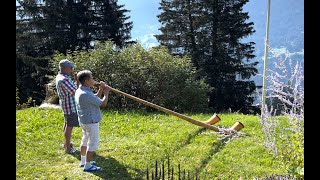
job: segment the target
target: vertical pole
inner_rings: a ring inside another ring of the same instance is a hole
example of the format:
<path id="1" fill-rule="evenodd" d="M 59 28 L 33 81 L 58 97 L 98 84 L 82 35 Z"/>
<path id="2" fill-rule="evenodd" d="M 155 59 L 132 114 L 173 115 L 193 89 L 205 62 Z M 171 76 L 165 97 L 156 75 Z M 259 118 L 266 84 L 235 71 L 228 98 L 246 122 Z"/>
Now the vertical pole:
<path id="1" fill-rule="evenodd" d="M 267 16 L 266 29 L 265 46 L 264 63 L 263 81 L 263 83 L 262 97 L 262 101 L 261 116 L 262 116 L 265 111 L 266 97 L 266 75 L 268 55 L 268 50 L 269 36 L 268 38 L 269 32 L 269 26 L 270 10 L 270 0 L 268 0 L 268 7 Z"/>
<path id="2" fill-rule="evenodd" d="M 155 179 L 159 178 L 158 177 L 158 164 L 156 163 L 158 163 L 156 159 L 155 170 Z"/>

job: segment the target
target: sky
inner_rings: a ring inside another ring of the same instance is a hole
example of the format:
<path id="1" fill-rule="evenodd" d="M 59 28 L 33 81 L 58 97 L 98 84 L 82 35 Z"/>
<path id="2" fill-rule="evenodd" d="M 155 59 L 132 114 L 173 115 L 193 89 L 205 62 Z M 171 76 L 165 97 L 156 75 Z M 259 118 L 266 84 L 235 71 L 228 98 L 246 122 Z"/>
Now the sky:
<path id="1" fill-rule="evenodd" d="M 130 10 L 131 11 L 125 14 L 125 15 L 130 17 L 129 21 L 133 21 L 133 27 L 131 31 L 131 36 L 132 40 L 135 40 L 139 42 L 143 47 L 148 48 L 155 46 L 159 44 L 156 39 L 153 35 L 160 34 L 159 27 L 160 29 L 160 24 L 157 17 L 160 13 L 160 10 L 158 10 L 160 0 L 118 0 L 118 5 L 124 5 L 124 9 Z"/>

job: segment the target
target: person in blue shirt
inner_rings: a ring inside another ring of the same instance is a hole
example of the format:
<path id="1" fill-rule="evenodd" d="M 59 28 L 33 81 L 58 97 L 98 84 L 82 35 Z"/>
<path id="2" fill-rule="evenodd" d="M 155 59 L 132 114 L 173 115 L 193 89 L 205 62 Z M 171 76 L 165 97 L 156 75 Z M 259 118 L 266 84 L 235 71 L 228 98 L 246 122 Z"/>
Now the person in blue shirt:
<path id="1" fill-rule="evenodd" d="M 102 116 L 100 108 L 106 107 L 108 101 L 108 97 L 110 89 L 105 83 L 101 81 L 98 90 L 96 94 L 94 94 L 92 88 L 96 83 L 92 76 L 92 72 L 88 70 L 84 70 L 77 73 L 77 78 L 80 83 L 80 87 L 76 90 L 75 95 L 76 108 L 77 110 L 79 123 L 82 130 L 82 137 L 80 150 L 81 156 L 81 160 L 80 167 L 84 167 L 83 171 L 88 172 L 97 171 L 102 169 L 100 167 L 93 165 L 96 162 L 93 159 L 94 152 L 98 149 L 99 139 L 99 123 L 102 119 Z M 104 95 L 102 98 L 102 93 Z"/>

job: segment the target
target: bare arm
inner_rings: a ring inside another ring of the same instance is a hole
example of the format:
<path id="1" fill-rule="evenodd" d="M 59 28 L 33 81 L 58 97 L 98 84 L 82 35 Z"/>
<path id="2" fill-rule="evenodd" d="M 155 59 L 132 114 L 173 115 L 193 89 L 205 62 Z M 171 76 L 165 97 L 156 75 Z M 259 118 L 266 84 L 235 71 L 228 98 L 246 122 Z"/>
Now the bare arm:
<path id="1" fill-rule="evenodd" d="M 106 85 L 103 91 L 104 93 L 104 98 L 103 96 L 101 107 L 105 107 L 107 105 L 108 99 L 109 94 L 110 90 L 109 86 Z"/>
<path id="2" fill-rule="evenodd" d="M 74 73 L 74 80 L 76 83 L 75 82 L 76 88 L 78 88 L 80 84 L 79 80 L 76 73 L 75 75 Z"/>

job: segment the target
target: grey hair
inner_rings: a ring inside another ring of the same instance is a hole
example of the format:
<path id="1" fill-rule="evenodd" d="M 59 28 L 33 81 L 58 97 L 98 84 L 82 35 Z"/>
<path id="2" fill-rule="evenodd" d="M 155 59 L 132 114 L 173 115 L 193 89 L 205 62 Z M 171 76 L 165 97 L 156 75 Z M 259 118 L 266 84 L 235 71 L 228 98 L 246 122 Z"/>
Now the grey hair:
<path id="1" fill-rule="evenodd" d="M 92 72 L 88 70 L 83 70 L 77 73 L 77 77 L 79 81 L 81 84 L 82 85 L 84 84 L 85 80 L 87 80 L 91 78 L 92 76 Z"/>

